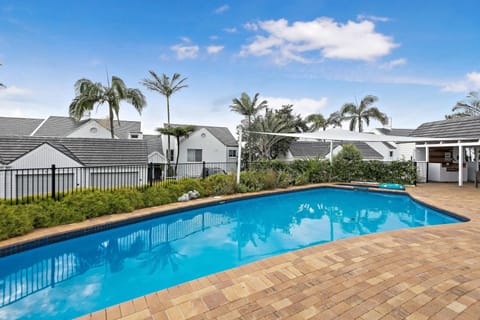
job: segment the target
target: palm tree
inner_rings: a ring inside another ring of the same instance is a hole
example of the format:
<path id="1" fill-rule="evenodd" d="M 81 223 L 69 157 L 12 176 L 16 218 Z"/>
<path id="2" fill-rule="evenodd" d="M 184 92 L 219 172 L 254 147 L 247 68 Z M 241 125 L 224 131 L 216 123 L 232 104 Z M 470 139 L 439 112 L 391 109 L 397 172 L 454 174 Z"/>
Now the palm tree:
<path id="1" fill-rule="evenodd" d="M 95 83 L 90 80 L 84 78 L 77 81 L 75 85 L 76 96 L 71 103 L 69 107 L 69 112 L 70 116 L 77 120 L 81 119 L 85 112 L 93 110 L 94 106 L 98 106 L 107 103 L 109 108 L 109 116 L 111 136 L 114 139 L 114 117 L 116 117 L 119 123 L 119 110 L 121 101 L 125 101 L 133 105 L 136 110 L 140 113 L 146 105 L 146 99 L 139 89 L 135 89 L 127 88 L 123 80 L 113 75 L 110 83 L 106 87 L 100 83 Z"/>
<path id="2" fill-rule="evenodd" d="M 369 106 L 376 102 L 379 99 L 375 96 L 371 95 L 368 95 L 362 99 L 359 105 L 354 103 L 348 103 L 344 104 L 340 112 L 343 121 L 350 121 L 349 127 L 350 131 L 354 131 L 357 127 L 359 132 L 363 132 L 363 125 L 364 121 L 368 126 L 371 118 L 379 121 L 383 124 L 386 124 L 388 119 L 385 113 L 380 112 L 378 108 Z"/>
<path id="3" fill-rule="evenodd" d="M 472 91 L 467 95 L 468 101 L 458 101 L 452 109 L 452 111 L 457 113 L 455 113 L 451 115 L 445 117 L 447 118 L 455 118 L 469 116 L 480 116 L 480 96 L 478 91 Z M 461 111 L 457 112 L 456 111 Z"/>
<path id="4" fill-rule="evenodd" d="M 260 110 L 267 107 L 267 102 L 268 101 L 264 100 L 257 104 L 259 96 L 259 93 L 256 93 L 253 99 L 253 101 L 247 93 L 243 92 L 240 97 L 241 98 L 236 98 L 232 100 L 232 105 L 229 106 L 231 110 L 247 117 L 247 123 L 249 132 L 252 122 L 252 117 L 256 115 Z M 249 160 L 252 161 L 251 142 L 251 136 L 252 135 L 248 134 L 247 139 L 247 147 L 249 154 Z"/>
<path id="5" fill-rule="evenodd" d="M 265 109 L 265 114 L 257 116 L 253 121 L 251 127 L 255 131 L 261 132 L 284 133 L 292 133 L 296 132 L 295 127 L 295 123 L 279 112 L 268 108 Z M 255 145 L 252 144 L 252 149 L 255 149 L 258 153 L 259 157 L 265 159 L 275 159 L 278 155 L 287 151 L 290 143 L 293 139 L 285 136 L 261 135 L 255 141 Z"/>
<path id="6" fill-rule="evenodd" d="M 154 71 L 149 70 L 152 79 L 145 78 L 141 83 L 150 90 L 155 91 L 166 97 L 167 111 L 167 119 L 168 127 L 172 126 L 171 125 L 170 120 L 170 99 L 171 95 L 180 90 L 189 86 L 183 83 L 188 79 L 186 78 L 180 79 L 181 75 L 177 73 L 174 73 L 171 79 L 163 73 L 161 77 L 157 75 Z M 170 166 L 170 155 L 171 151 L 170 140 L 170 134 L 167 140 L 167 158 L 168 166 Z"/>
<path id="7" fill-rule="evenodd" d="M 170 126 L 167 126 L 167 128 L 157 128 L 157 131 L 162 134 L 165 134 L 169 136 L 173 136 L 176 137 L 177 147 L 177 153 L 175 167 L 175 176 L 177 173 L 177 168 L 179 159 L 179 155 L 180 139 L 183 137 L 188 137 L 190 133 L 191 133 L 196 129 L 192 126 L 178 126 L 174 127 Z"/>
<path id="8" fill-rule="evenodd" d="M 325 132 L 327 125 L 327 121 L 322 114 L 311 114 L 306 117 L 306 122 L 311 125 L 309 125 L 309 131 L 313 132 L 319 130 L 321 127 Z"/>
<path id="9" fill-rule="evenodd" d="M 333 126 L 334 128 L 339 127 L 341 127 L 342 123 L 342 117 L 339 111 L 338 111 L 331 113 L 328 119 L 327 120 L 327 126 Z"/>

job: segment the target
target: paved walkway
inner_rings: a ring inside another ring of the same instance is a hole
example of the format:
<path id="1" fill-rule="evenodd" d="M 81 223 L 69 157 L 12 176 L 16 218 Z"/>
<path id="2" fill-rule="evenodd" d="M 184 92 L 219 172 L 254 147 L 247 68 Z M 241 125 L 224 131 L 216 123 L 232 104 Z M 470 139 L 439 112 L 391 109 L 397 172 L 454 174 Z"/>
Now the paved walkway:
<path id="1" fill-rule="evenodd" d="M 408 192 L 416 199 L 470 218 L 469 222 L 457 224 L 402 230 L 347 239 L 308 248 L 260 261 L 173 287 L 85 316 L 80 319 L 307 319 L 470 319 L 480 319 L 480 189 L 474 189 L 470 183 L 461 188 L 454 184 L 424 184 L 414 188 L 408 188 Z"/>

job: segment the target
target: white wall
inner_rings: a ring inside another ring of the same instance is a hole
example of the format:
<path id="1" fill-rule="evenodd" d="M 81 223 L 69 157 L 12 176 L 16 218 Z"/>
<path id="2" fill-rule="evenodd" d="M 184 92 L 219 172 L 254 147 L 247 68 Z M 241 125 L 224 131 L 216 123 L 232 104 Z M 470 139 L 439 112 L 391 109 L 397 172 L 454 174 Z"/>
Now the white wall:
<path id="1" fill-rule="evenodd" d="M 53 163 L 58 167 L 79 167 L 83 166 L 83 165 L 67 156 L 50 145 L 45 143 L 11 163 L 9 167 L 14 169 L 17 168 L 50 168 Z"/>
<path id="2" fill-rule="evenodd" d="M 416 144 L 414 143 L 398 143 L 396 144 L 397 148 L 397 160 L 404 160 L 409 161 L 407 160 L 415 159 L 415 154 Z"/>
<path id="3" fill-rule="evenodd" d="M 428 179 L 429 181 L 438 182 L 457 182 L 459 174 L 458 171 L 447 171 L 445 167 L 444 166 L 443 168 L 441 163 L 429 163 L 428 166 Z M 464 167 L 463 174 L 463 181 L 465 182 L 467 181 L 468 173 L 468 169 Z"/>
<path id="4" fill-rule="evenodd" d="M 85 138 L 111 138 L 111 134 L 109 130 L 108 130 L 104 127 L 94 120 L 90 120 L 68 135 L 67 137 L 71 137 L 78 138 L 78 137 Z M 93 132 L 91 131 L 96 131 L 97 132 Z M 115 138 L 117 138 L 116 135 Z"/>
<path id="5" fill-rule="evenodd" d="M 152 153 L 148 155 L 148 163 L 164 163 L 166 162 L 166 158 L 158 152 L 152 152 Z"/>
<path id="6" fill-rule="evenodd" d="M 190 134 L 188 138 L 181 140 L 180 144 L 180 148 L 179 163 L 187 163 L 187 149 L 202 149 L 202 161 L 209 162 L 227 162 L 228 156 L 227 147 L 212 135 L 208 130 L 202 128 Z M 171 139 L 173 147 L 176 148 L 176 138 Z"/>
<path id="7" fill-rule="evenodd" d="M 366 142 L 367 146 L 368 145 L 379 153 L 380 153 L 382 157 L 382 161 L 392 161 L 397 160 L 398 154 L 397 156 L 397 151 L 396 149 L 392 149 L 388 147 L 384 143 L 380 142 Z M 392 151 L 394 155 L 390 156 L 390 155 L 390 151 Z"/>

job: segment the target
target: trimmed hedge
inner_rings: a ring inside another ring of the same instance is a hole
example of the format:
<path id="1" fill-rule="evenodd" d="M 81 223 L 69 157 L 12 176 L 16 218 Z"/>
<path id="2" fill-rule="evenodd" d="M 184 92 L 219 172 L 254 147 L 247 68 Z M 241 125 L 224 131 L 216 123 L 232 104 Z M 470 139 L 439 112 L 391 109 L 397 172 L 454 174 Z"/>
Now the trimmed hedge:
<path id="1" fill-rule="evenodd" d="M 240 176 L 240 182 L 237 186 L 235 175 L 216 174 L 203 179 L 183 179 L 164 186 L 156 186 L 137 189 L 118 189 L 107 191 L 89 189 L 66 195 L 57 201 L 49 200 L 38 200 L 32 203 L 23 203 L 16 205 L 0 201 L 0 240 L 24 234 L 36 229 L 77 222 L 87 219 L 106 215 L 132 211 L 136 209 L 161 205 L 174 202 L 183 194 L 191 190 L 198 190 L 201 197 L 231 194 L 238 192 L 251 192 L 314 183 L 358 180 L 412 184 L 416 181 L 416 170 L 411 161 L 398 161 L 387 163 L 376 161 L 360 161 L 340 159 L 335 159 L 332 165 L 326 160 L 307 160 L 288 163 L 277 161 L 262 161 L 251 166 L 251 171 L 242 172 Z"/>

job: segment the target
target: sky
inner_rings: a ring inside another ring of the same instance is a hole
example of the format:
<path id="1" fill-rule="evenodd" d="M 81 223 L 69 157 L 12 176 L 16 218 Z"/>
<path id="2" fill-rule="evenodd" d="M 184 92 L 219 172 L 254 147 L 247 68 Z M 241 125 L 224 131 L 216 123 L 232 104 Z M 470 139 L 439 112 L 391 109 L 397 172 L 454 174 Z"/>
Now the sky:
<path id="1" fill-rule="evenodd" d="M 388 0 L 308 0 L 204 1 L 192 0 L 164 1 L 84 0 L 80 1 L 32 0 L 0 0 L 0 82 L 8 87 L 0 90 L 0 116 L 45 118 L 51 115 L 68 116 L 68 107 L 75 95 L 74 83 L 83 77 L 107 85 L 107 75 L 121 77 L 129 88 L 139 88 L 146 95 L 147 105 L 140 116 L 129 104 L 121 104 L 120 119 L 141 121 L 143 133 L 152 133 L 167 121 L 165 97 L 140 85 L 150 70 L 170 76 L 177 72 L 187 79 L 188 86 L 171 97 L 171 123 L 226 126 L 234 133 L 243 116 L 230 111 L 231 100 L 246 92 L 252 97 L 258 92 L 271 108 L 278 108 L 285 104 L 293 104 L 295 113 L 305 116 L 316 112 L 327 116 L 349 102 L 357 102 L 370 93 L 379 99 L 375 106 L 390 117 L 394 128 L 415 128 L 425 122 L 443 120 L 457 101 L 464 100 L 471 90 L 480 90 L 480 20 L 478 16 L 478 0 Z M 104 118 L 108 115 L 107 106 L 103 105 L 93 112 L 92 118 Z M 378 122 L 372 121 L 369 128 L 382 127 Z"/>

